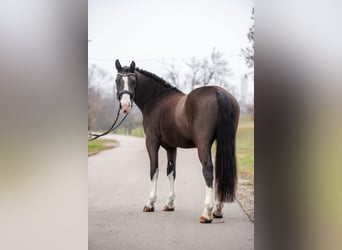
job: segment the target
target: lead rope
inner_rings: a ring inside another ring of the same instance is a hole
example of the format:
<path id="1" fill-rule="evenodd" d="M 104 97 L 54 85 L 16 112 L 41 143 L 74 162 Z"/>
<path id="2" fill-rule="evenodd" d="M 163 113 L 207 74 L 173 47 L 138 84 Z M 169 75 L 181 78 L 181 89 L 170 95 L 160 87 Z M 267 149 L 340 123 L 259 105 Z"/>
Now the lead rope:
<path id="1" fill-rule="evenodd" d="M 117 126 L 115 126 L 120 114 L 120 108 L 119 106 L 116 118 L 111 127 L 105 132 L 101 134 L 97 134 L 89 133 L 88 136 L 95 136 L 92 138 L 88 139 L 88 141 L 92 141 L 109 133 L 113 131 L 119 127 L 121 125 L 128 115 L 128 112 L 124 117 L 119 123 Z"/>

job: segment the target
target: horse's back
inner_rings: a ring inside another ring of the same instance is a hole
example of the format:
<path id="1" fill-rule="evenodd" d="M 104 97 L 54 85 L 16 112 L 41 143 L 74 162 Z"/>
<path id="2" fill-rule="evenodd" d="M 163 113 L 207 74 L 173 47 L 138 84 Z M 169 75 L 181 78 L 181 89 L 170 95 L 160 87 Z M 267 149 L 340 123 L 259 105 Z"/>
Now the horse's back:
<path id="1" fill-rule="evenodd" d="M 193 102 L 193 101 L 198 104 L 201 105 L 201 101 L 198 99 L 201 99 L 205 101 L 209 101 L 216 100 L 217 93 L 220 92 L 224 94 L 234 105 L 238 105 L 238 103 L 236 99 L 229 92 L 223 88 L 218 86 L 206 86 L 195 89 L 188 94 L 187 99 L 189 102 Z"/>

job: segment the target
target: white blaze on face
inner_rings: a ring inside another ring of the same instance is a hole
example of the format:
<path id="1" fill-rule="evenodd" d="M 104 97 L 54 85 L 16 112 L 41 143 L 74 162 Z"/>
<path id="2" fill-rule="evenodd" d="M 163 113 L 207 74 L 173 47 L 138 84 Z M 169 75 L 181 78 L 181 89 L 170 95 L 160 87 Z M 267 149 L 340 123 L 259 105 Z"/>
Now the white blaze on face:
<path id="1" fill-rule="evenodd" d="M 131 108 L 131 102 L 130 95 L 126 93 L 125 92 L 122 96 L 120 101 L 122 112 L 126 113 L 130 112 Z M 129 91 L 128 78 L 127 76 L 123 76 L 122 78 L 124 82 L 124 91 Z"/>

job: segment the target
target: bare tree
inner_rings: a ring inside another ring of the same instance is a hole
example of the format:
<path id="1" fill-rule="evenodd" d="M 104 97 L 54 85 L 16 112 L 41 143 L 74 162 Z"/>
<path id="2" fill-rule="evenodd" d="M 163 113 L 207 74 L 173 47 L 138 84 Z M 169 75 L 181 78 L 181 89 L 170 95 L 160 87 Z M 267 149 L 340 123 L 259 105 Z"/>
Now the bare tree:
<path id="1" fill-rule="evenodd" d="M 163 69 L 166 71 L 166 76 L 165 74 L 164 78 L 173 85 L 180 89 L 182 88 L 180 79 L 179 72 L 176 67 L 173 61 L 171 64 L 167 64 L 166 62 L 162 62 Z"/>
<path id="2" fill-rule="evenodd" d="M 106 92 L 100 87 L 106 84 L 114 82 L 113 78 L 104 70 L 93 64 L 88 67 L 88 130 L 93 129 L 98 129 L 97 123 L 97 119 L 104 107 L 106 103 L 105 98 L 106 100 L 107 96 Z"/>
<path id="3" fill-rule="evenodd" d="M 249 68 L 253 68 L 254 66 L 254 17 L 254 7 L 252 10 L 251 19 L 253 20 L 253 24 L 252 25 L 249 29 L 249 31 L 247 35 L 249 42 L 249 46 L 245 47 L 247 48 L 241 50 L 242 54 L 242 55 L 245 59 L 246 63 Z"/>
<path id="4" fill-rule="evenodd" d="M 191 58 L 189 62 L 186 62 L 186 66 L 188 67 L 187 73 L 185 75 L 186 79 L 186 83 L 187 81 L 189 85 L 191 90 L 202 85 L 201 82 L 202 80 L 200 76 L 200 71 L 203 66 L 201 62 L 197 59 L 194 57 L 192 58 Z"/>
<path id="5" fill-rule="evenodd" d="M 107 84 L 113 84 L 114 82 L 114 80 L 112 76 L 106 71 L 98 67 L 97 65 L 93 64 L 88 67 L 88 87 L 94 86 L 101 89 L 102 88 Z"/>
<path id="6" fill-rule="evenodd" d="M 96 121 L 97 116 L 99 112 L 102 107 L 102 96 L 100 90 L 96 88 L 93 86 L 88 87 L 88 130 L 94 129 Z"/>
<path id="7" fill-rule="evenodd" d="M 192 58 L 188 65 L 190 69 L 187 79 L 190 81 L 192 88 L 209 85 L 218 85 L 227 88 L 229 84 L 228 83 L 228 78 L 232 76 L 232 71 L 227 61 L 223 57 L 223 53 L 219 52 L 214 48 L 209 58 L 205 58 L 201 59 Z"/>
<path id="8" fill-rule="evenodd" d="M 119 104 L 116 98 L 117 97 L 109 96 L 104 96 L 106 97 L 102 97 L 102 106 L 100 110 L 98 111 L 96 123 L 96 129 L 99 130 L 103 131 L 108 129 L 112 124 L 116 116 L 118 108 L 119 108 Z"/>
<path id="9" fill-rule="evenodd" d="M 180 70 L 177 70 L 174 64 L 168 65 L 164 63 L 164 68 L 166 72 L 165 78 L 172 83 L 181 89 L 186 91 L 190 91 L 198 87 L 209 85 L 217 85 L 229 89 L 229 84 L 228 80 L 232 75 L 232 71 L 228 63 L 224 58 L 224 54 L 218 51 L 214 48 L 209 57 L 205 58 L 196 58 L 194 57 L 184 63 L 186 67 L 184 81 L 181 81 L 179 74 Z"/>
<path id="10" fill-rule="evenodd" d="M 244 58 L 247 65 L 251 70 L 248 74 L 253 80 L 254 78 L 254 28 L 254 21 L 255 17 L 254 12 L 254 7 L 252 10 L 251 17 L 252 21 L 253 19 L 253 23 L 249 29 L 247 35 L 249 43 L 249 44 L 246 48 L 242 49 L 241 48 L 241 53 Z M 243 103 L 243 107 L 248 114 L 251 114 L 251 117 L 254 121 L 254 96 L 251 101 L 246 103 Z"/>

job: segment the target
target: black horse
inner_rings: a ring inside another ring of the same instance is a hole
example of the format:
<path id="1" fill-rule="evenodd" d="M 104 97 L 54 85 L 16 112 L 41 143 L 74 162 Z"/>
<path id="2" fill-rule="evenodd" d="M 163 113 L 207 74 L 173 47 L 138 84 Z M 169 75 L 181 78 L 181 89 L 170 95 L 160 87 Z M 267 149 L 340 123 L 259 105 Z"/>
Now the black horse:
<path id="1" fill-rule="evenodd" d="M 143 212 L 153 212 L 157 196 L 156 191 L 158 176 L 158 153 L 160 146 L 166 150 L 168 162 L 167 169 L 167 175 L 170 182 L 170 194 L 163 211 L 173 211 L 175 198 L 174 185 L 176 174 L 176 157 L 177 147 L 186 148 L 192 148 L 197 147 L 199 159 L 202 165 L 202 170 L 206 184 L 206 193 L 204 210 L 200 219 L 200 223 L 210 223 L 213 218 L 222 218 L 223 202 L 230 202 L 234 201 L 237 179 L 235 148 L 235 140 L 240 110 L 238 103 L 232 95 L 222 88 L 215 86 L 208 86 L 195 89 L 187 95 L 154 74 L 135 67 L 133 60 L 129 67 L 122 67 L 119 60 L 115 62 L 116 68 L 118 72 L 116 80 L 117 96 L 123 113 L 129 113 L 134 101 L 143 114 L 143 126 L 146 136 L 146 145 L 150 160 L 150 174 L 152 182 L 152 189 L 148 200 L 144 208 Z M 214 170 L 211 155 L 211 146 L 216 139 L 217 147 L 215 169 L 215 184 L 214 181 Z M 214 212 L 213 185 L 216 192 L 216 202 Z"/>

